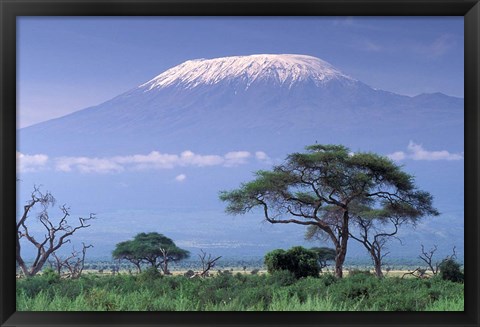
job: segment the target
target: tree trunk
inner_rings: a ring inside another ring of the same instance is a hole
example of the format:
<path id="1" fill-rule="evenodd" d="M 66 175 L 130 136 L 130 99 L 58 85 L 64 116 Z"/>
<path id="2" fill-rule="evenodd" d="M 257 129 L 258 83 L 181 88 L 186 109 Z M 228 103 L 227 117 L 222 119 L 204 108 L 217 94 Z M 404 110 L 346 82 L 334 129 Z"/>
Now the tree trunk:
<path id="1" fill-rule="evenodd" d="M 167 275 L 168 273 L 168 260 L 165 260 L 163 270 L 164 274 Z"/>
<path id="2" fill-rule="evenodd" d="M 341 228 L 341 233 L 339 236 L 339 241 L 336 247 L 335 270 L 335 275 L 338 279 L 343 277 L 343 265 L 346 257 L 348 241 L 349 233 L 349 225 L 348 227 L 349 220 L 349 216 L 348 211 L 344 211 L 343 216 L 343 224 Z"/>
<path id="3" fill-rule="evenodd" d="M 337 254 L 335 260 L 335 276 L 338 278 L 342 278 L 343 276 L 343 264 L 345 260 L 345 249 L 337 249 Z"/>
<path id="4" fill-rule="evenodd" d="M 134 263 L 134 264 L 136 267 L 138 271 L 138 273 L 141 273 L 141 268 L 140 263 Z"/>
<path id="5" fill-rule="evenodd" d="M 375 274 L 378 278 L 383 278 L 384 276 L 381 268 L 382 264 L 380 259 L 376 257 L 374 257 L 374 258 Z"/>

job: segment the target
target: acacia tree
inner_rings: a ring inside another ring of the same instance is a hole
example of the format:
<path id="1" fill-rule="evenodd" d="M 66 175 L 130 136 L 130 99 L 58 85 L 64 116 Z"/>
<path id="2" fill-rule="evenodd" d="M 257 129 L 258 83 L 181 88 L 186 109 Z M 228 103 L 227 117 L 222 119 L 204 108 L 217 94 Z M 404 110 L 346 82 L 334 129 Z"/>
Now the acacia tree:
<path id="1" fill-rule="evenodd" d="M 390 253 L 385 251 L 387 242 L 391 238 L 395 238 L 402 242 L 396 236 L 401 226 L 407 224 L 411 224 L 415 226 L 418 220 L 426 215 L 436 216 L 439 214 L 437 210 L 431 207 L 430 203 L 426 205 L 414 207 L 407 203 L 391 203 L 384 201 L 383 206 L 378 209 L 365 206 L 358 207 L 353 217 L 353 221 L 358 231 L 358 236 L 354 233 L 350 232 L 350 237 L 362 244 L 368 252 L 373 262 L 376 276 L 382 279 L 383 275 L 382 269 L 383 259 Z M 426 200 L 425 203 L 432 202 Z"/>
<path id="2" fill-rule="evenodd" d="M 351 153 L 349 149 L 340 145 L 324 145 L 317 144 L 306 147 L 306 153 L 294 153 L 289 155 L 283 164 L 275 166 L 271 171 L 257 171 L 255 180 L 242 184 L 237 190 L 220 192 L 220 199 L 228 203 L 226 212 L 232 214 L 244 214 L 255 208 L 260 208 L 266 221 L 275 224 L 297 224 L 316 227 L 324 232 L 335 247 L 335 275 L 340 278 L 343 276 L 343 265 L 346 257 L 348 240 L 350 235 L 350 223 L 353 207 L 359 202 L 368 201 L 371 207 L 376 207 L 385 202 L 396 204 L 406 203 L 414 207 L 431 207 L 432 198 L 430 194 L 416 189 L 413 177 L 405 172 L 390 159 L 373 153 Z"/>
<path id="3" fill-rule="evenodd" d="M 326 247 L 313 247 L 308 250 L 312 251 L 316 254 L 319 267 L 319 271 L 322 272 L 322 269 L 327 267 L 328 266 L 328 262 L 331 261 L 335 260 L 336 253 L 335 249 L 330 248 Z"/>
<path id="4" fill-rule="evenodd" d="M 138 251 L 139 250 L 135 245 L 134 241 L 128 240 L 130 241 L 124 241 L 117 244 L 113 252 L 112 251 L 112 256 L 114 259 L 125 260 L 129 261 L 130 263 L 134 264 L 138 271 L 138 273 L 141 273 L 141 264 L 143 259 Z"/>
<path id="5" fill-rule="evenodd" d="M 30 277 L 35 275 L 40 271 L 51 255 L 61 247 L 71 241 L 69 237 L 79 230 L 90 227 L 88 223 L 90 220 L 95 218 L 93 213 L 87 218 L 78 218 L 79 222 L 78 226 L 73 226 L 68 223 L 67 219 L 70 215 L 70 209 L 64 205 L 60 206 L 61 215 L 59 219 L 52 219 L 48 213 L 48 209 L 54 206 L 56 201 L 50 192 L 43 193 L 35 186 L 30 198 L 24 206 L 22 216 L 17 220 L 16 227 L 16 260 L 23 272 L 25 276 Z M 36 249 L 36 254 L 33 262 L 30 266 L 26 263 L 22 255 L 22 239 L 24 239 L 32 244 Z M 29 228 L 29 219 L 30 215 L 37 206 L 40 210 L 36 218 L 44 228 L 45 233 L 40 238 L 40 234 L 31 232 Z"/>
<path id="6" fill-rule="evenodd" d="M 135 236 L 133 240 L 126 241 L 118 243 L 111 255 L 116 259 L 124 259 L 134 263 L 140 273 L 141 269 L 141 263 L 144 262 L 149 264 L 156 269 L 160 268 L 165 274 L 169 274 L 168 267 L 169 262 L 175 262 L 189 257 L 189 251 L 177 247 L 173 240 L 161 234 L 154 232 L 150 233 L 140 233 Z"/>
<path id="7" fill-rule="evenodd" d="M 160 246 L 160 251 L 162 255 L 162 262 L 160 266 L 164 274 L 170 274 L 170 272 L 168 268 L 168 264 L 171 262 L 176 262 L 184 259 L 189 257 L 189 251 L 180 248 L 175 245 L 172 240 L 172 244 L 165 244 Z"/>

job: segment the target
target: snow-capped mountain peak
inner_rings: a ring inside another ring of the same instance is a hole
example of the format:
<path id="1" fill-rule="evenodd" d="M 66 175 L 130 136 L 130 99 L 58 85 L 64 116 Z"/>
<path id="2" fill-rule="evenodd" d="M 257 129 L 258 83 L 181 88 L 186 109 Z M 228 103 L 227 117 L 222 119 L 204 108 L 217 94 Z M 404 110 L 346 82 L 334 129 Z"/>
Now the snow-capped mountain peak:
<path id="1" fill-rule="evenodd" d="M 187 61 L 166 71 L 139 87 L 150 90 L 177 85 L 181 85 L 187 88 L 194 88 L 200 85 L 213 85 L 222 81 L 235 79 L 242 81 L 247 89 L 253 83 L 260 81 L 268 81 L 280 85 L 290 87 L 298 82 L 311 81 L 318 85 L 333 79 L 345 79 L 353 81 L 351 77 L 344 74 L 327 62 L 313 56 L 290 54 L 261 54 L 257 55 L 224 57 L 212 59 L 197 59 Z"/>

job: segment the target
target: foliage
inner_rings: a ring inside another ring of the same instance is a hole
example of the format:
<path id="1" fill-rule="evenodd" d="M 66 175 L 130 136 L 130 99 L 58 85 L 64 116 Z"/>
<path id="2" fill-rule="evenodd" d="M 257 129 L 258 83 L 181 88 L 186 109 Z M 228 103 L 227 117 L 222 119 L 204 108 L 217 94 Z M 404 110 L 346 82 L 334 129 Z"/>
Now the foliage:
<path id="1" fill-rule="evenodd" d="M 169 262 L 176 262 L 189 257 L 189 252 L 176 246 L 173 240 L 161 234 L 154 232 L 149 233 L 140 233 L 135 236 L 133 240 L 126 241 L 118 243 L 111 255 L 116 259 L 124 259 L 129 261 L 136 265 L 139 271 L 141 271 L 140 263 L 144 262 L 150 264 L 153 268 L 157 269 L 160 267 L 165 274 L 169 274 L 168 267 Z"/>
<path id="2" fill-rule="evenodd" d="M 181 276 L 168 276 L 151 279 L 144 279 L 142 274 L 135 275 L 121 274 L 116 276 L 85 274 L 77 279 L 60 279 L 48 284 L 48 273 L 30 278 L 22 278 L 17 281 L 17 311 L 207 311 L 275 311 L 279 310 L 338 311 L 438 311 L 463 310 L 464 284 L 436 278 L 426 279 L 388 277 L 380 279 L 364 274 L 357 274 L 339 279 L 330 274 L 325 274 L 318 278 L 308 277 L 297 280 L 289 271 L 279 271 L 269 275 L 257 275 L 245 274 L 239 275 L 223 274 L 213 277 L 192 279 Z"/>
<path id="3" fill-rule="evenodd" d="M 347 148 L 341 145 L 326 145 L 316 144 L 306 147 L 306 152 L 290 154 L 283 164 L 277 165 L 270 171 L 258 171 L 254 180 L 242 184 L 238 189 L 220 192 L 220 200 L 227 202 L 226 212 L 232 214 L 244 214 L 254 209 L 260 209 L 266 221 L 273 224 L 287 224 L 292 223 L 315 228 L 322 233 L 334 244 L 336 252 L 335 261 L 335 273 L 337 277 L 343 277 L 343 264 L 346 256 L 351 218 L 363 212 L 378 210 L 390 211 L 409 215 L 416 220 L 425 215 L 435 215 L 439 213 L 432 206 L 433 199 L 430 193 L 416 189 L 413 176 L 405 172 L 390 159 L 373 153 L 353 153 Z M 364 208 L 360 212 L 359 207 Z"/>
<path id="4" fill-rule="evenodd" d="M 288 286 L 294 284 L 298 278 L 296 277 L 294 273 L 288 270 L 277 270 L 272 272 L 269 276 L 269 280 L 273 285 L 282 286 Z"/>
<path id="5" fill-rule="evenodd" d="M 318 277 L 320 271 L 317 260 L 318 254 L 312 250 L 308 250 L 300 246 L 296 246 L 286 251 L 281 249 L 273 250 L 265 255 L 265 262 L 268 272 L 271 273 L 282 270 L 286 270 L 294 274 L 295 278 L 298 278 L 310 276 Z"/>
<path id="6" fill-rule="evenodd" d="M 326 247 L 314 247 L 309 250 L 315 252 L 317 256 L 317 260 L 319 267 L 321 273 L 322 269 L 328 266 L 328 261 L 334 261 L 335 259 L 336 253 L 335 249 Z"/>
<path id="7" fill-rule="evenodd" d="M 458 282 L 463 283 L 464 281 L 464 275 L 460 268 L 460 264 L 455 261 L 454 259 L 449 258 L 442 261 L 439 266 L 440 274 L 441 278 L 444 280 L 448 280 L 454 282 Z"/>
<path id="8" fill-rule="evenodd" d="M 140 274 L 139 275 L 139 279 L 143 281 L 152 281 L 156 279 L 161 278 L 162 276 L 158 270 L 154 267 L 148 267 L 147 269 Z"/>
<path id="9" fill-rule="evenodd" d="M 60 275 L 57 274 L 54 269 L 51 268 L 47 268 L 42 271 L 41 278 L 47 281 L 49 284 L 57 282 L 60 280 Z"/>

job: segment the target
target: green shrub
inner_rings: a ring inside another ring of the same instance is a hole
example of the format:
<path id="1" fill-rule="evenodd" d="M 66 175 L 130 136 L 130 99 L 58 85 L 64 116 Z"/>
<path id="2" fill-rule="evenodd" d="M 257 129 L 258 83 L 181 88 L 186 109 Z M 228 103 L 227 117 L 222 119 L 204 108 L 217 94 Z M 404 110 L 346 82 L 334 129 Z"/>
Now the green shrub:
<path id="1" fill-rule="evenodd" d="M 321 276 L 321 280 L 323 281 L 324 286 L 328 287 L 329 286 L 333 284 L 338 280 L 336 276 L 332 274 L 326 274 Z"/>
<path id="2" fill-rule="evenodd" d="M 286 251 L 281 249 L 273 250 L 265 255 L 265 262 L 268 272 L 271 273 L 282 270 L 287 270 L 293 273 L 297 279 L 300 278 L 310 276 L 318 277 L 320 271 L 317 260 L 317 255 L 314 251 L 308 250 L 300 246 L 296 246 Z"/>
<path id="3" fill-rule="evenodd" d="M 286 270 L 277 270 L 279 271 L 274 271 L 270 274 L 269 279 L 270 284 L 272 284 L 278 286 L 287 286 L 291 285 L 295 283 L 297 279 L 294 273 L 290 271 Z"/>
<path id="4" fill-rule="evenodd" d="M 60 275 L 54 270 L 51 268 L 47 268 L 43 270 L 41 275 L 39 277 L 46 281 L 49 284 L 57 283 L 60 279 Z"/>
<path id="5" fill-rule="evenodd" d="M 311 277 L 311 276 L 296 281 L 296 282 L 288 287 L 288 291 L 291 296 L 297 296 L 300 301 L 302 302 L 306 301 L 309 297 L 317 297 L 324 298 L 326 295 L 327 287 L 325 287 L 323 280 L 320 278 Z"/>
<path id="6" fill-rule="evenodd" d="M 161 273 L 154 267 L 149 267 L 139 275 L 139 280 L 142 281 L 152 281 L 158 279 L 162 277 Z"/>
<path id="7" fill-rule="evenodd" d="M 458 282 L 463 283 L 464 281 L 464 275 L 460 269 L 460 264 L 455 261 L 456 260 L 450 259 L 446 259 L 439 265 L 440 275 L 443 280 L 448 280 L 454 282 Z"/>

